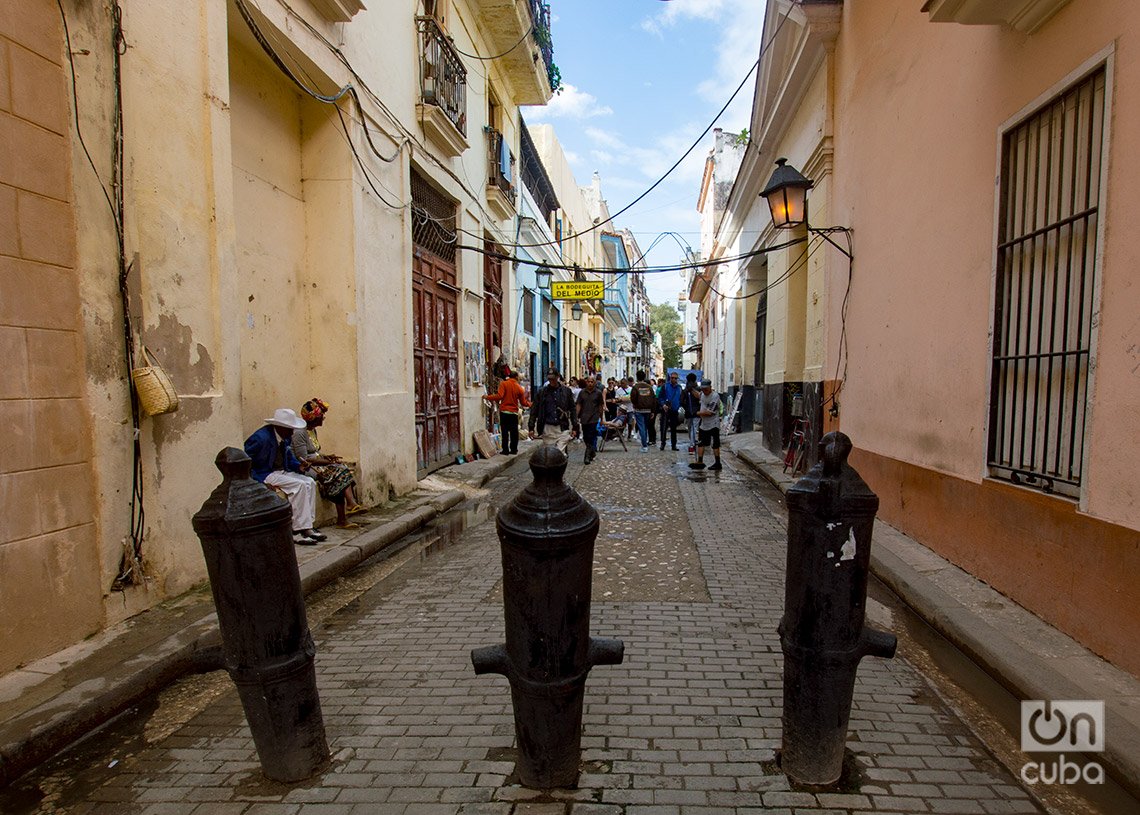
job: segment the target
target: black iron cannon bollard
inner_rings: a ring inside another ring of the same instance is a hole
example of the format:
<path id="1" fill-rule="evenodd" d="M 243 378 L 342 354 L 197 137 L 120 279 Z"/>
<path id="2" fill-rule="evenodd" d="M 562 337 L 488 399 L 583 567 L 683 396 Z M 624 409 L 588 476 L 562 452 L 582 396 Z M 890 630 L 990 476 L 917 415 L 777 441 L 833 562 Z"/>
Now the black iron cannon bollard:
<path id="1" fill-rule="evenodd" d="M 510 680 L 519 754 L 517 766 L 521 782 L 530 788 L 545 789 L 574 786 L 578 777 L 584 688 L 588 672 L 592 666 L 621 664 L 624 648 L 622 641 L 589 637 L 593 547 L 600 526 L 597 512 L 563 480 L 568 458 L 554 446 L 543 446 L 531 456 L 530 465 L 535 480 L 498 514 L 497 528 L 501 544 L 506 643 L 472 650 L 472 660 L 476 674 L 500 673 Z"/>
<path id="2" fill-rule="evenodd" d="M 237 688 L 265 775 L 275 781 L 292 782 L 311 777 L 329 757 L 316 683 L 314 664 L 315 647 L 309 630 L 291 531 L 290 503 L 250 477 L 251 461 L 241 449 L 223 448 L 215 461 L 224 478 L 192 520 L 201 542 L 222 633 L 224 663 Z"/>
<path id="3" fill-rule="evenodd" d="M 878 498 L 846 462 L 853 445 L 846 435 L 832 431 L 821 440 L 822 460 L 786 493 L 789 512 L 785 610 L 779 629 L 784 656 L 782 769 L 796 782 L 823 786 L 835 783 L 840 777 L 857 666 L 863 656 L 894 657 L 896 636 L 864 627 L 867 584 L 874 519 L 879 505 Z"/>

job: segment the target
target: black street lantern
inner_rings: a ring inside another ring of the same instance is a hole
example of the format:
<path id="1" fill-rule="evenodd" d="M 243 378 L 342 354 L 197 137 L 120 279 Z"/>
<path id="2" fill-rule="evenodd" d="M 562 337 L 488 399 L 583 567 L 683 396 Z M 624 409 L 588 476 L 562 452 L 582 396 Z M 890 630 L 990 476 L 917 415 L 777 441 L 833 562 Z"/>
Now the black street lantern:
<path id="1" fill-rule="evenodd" d="M 580 302 L 574 301 L 571 310 L 571 315 L 574 320 L 579 320 L 583 314 L 583 310 L 582 306 Z"/>
<path id="2" fill-rule="evenodd" d="M 806 224 L 807 220 L 806 193 L 813 187 L 813 183 L 792 166 L 788 165 L 786 158 L 779 158 L 767 185 L 760 195 L 766 199 L 770 209 L 773 223 L 776 228 L 790 228 Z"/>
<path id="3" fill-rule="evenodd" d="M 549 290 L 551 285 L 552 271 L 546 266 L 540 266 L 536 268 L 536 276 L 537 286 L 539 290 Z"/>

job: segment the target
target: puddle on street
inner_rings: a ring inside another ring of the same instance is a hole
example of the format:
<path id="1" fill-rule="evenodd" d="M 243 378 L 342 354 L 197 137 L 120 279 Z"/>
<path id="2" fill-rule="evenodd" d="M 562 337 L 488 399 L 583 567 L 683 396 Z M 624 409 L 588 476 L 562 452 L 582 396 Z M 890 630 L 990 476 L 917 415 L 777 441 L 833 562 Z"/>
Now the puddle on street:
<path id="1" fill-rule="evenodd" d="M 672 466 L 672 471 L 679 477 L 692 482 L 726 484 L 749 484 L 753 477 L 738 471 L 734 468 L 725 464 L 723 469 L 710 471 L 707 467 L 702 470 L 690 468 L 687 460 L 677 461 Z M 727 457 L 723 460 L 727 463 Z M 706 465 L 712 462 L 706 461 Z"/>
<path id="2" fill-rule="evenodd" d="M 401 548 L 416 547 L 419 562 L 426 561 L 455 545 L 466 530 L 482 523 L 492 517 L 493 509 L 490 501 L 482 501 L 469 508 L 451 510 L 425 526 L 420 531 L 412 533 L 400 541 L 405 543 Z"/>
<path id="3" fill-rule="evenodd" d="M 117 787 L 115 781 L 124 768 L 151 745 L 163 739 L 195 715 L 232 685 L 224 672 L 218 671 L 210 674 L 183 677 L 153 696 L 130 708 L 31 772 L 0 791 L 0 811 L 6 815 L 52 815 L 69 812 L 90 800 L 97 789 L 103 794 L 99 799 L 113 804 L 117 788 L 129 793 L 131 789 Z M 174 768 L 175 761 L 171 760 L 149 769 L 157 774 Z"/>

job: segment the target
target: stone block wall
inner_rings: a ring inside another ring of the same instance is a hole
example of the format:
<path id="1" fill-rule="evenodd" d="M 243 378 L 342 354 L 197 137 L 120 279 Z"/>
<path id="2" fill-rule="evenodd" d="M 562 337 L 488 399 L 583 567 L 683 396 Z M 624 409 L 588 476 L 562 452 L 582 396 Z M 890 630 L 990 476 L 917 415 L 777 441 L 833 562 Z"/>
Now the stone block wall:
<path id="1" fill-rule="evenodd" d="M 96 543 L 90 424 L 84 404 L 84 374 L 79 288 L 75 267 L 75 228 L 72 209 L 69 84 L 59 11 L 52 0 L 23 0 L 0 8 L 0 224 L 0 459 L 0 643 L 0 674 L 76 641 L 101 627 L 102 606 Z"/>

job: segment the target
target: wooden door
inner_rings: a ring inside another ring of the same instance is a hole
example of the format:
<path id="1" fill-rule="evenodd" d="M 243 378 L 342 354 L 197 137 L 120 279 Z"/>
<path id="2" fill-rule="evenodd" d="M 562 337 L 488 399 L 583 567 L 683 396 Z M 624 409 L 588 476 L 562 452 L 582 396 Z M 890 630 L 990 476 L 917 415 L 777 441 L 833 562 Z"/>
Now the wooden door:
<path id="1" fill-rule="evenodd" d="M 506 348 L 503 335 L 503 315 L 502 260 L 489 254 L 484 256 L 483 304 L 484 308 L 484 344 L 487 369 L 485 381 L 489 390 L 498 389 L 498 378 L 490 374 L 492 367 L 497 360 L 497 352 L 503 354 L 505 358 L 510 359 L 510 350 Z M 487 429 L 493 432 L 494 414 L 488 410 L 487 417 Z M 490 252 L 503 250 L 488 242 L 485 248 Z"/>
<path id="2" fill-rule="evenodd" d="M 458 295 L 455 266 L 422 246 L 416 245 L 413 257 L 413 342 L 415 389 L 415 415 L 417 442 L 417 467 L 422 475 L 451 462 L 461 450 L 458 366 Z"/>
<path id="3" fill-rule="evenodd" d="M 496 360 L 491 357 L 496 346 L 503 354 L 507 355 L 509 350 L 505 346 L 503 335 L 503 314 L 502 259 L 485 254 L 484 273 L 484 339 L 488 364 L 493 364 Z M 503 251 L 492 244 L 487 244 L 488 251 Z"/>

